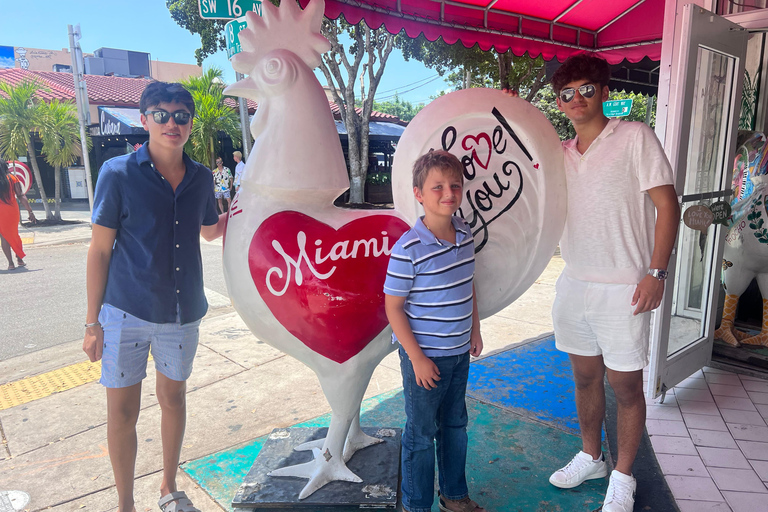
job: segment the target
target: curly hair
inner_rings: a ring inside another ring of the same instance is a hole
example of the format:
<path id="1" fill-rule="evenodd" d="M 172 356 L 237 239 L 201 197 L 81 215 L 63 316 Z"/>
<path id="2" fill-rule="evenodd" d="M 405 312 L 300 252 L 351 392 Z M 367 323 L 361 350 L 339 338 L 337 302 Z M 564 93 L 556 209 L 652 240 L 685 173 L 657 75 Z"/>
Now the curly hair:
<path id="1" fill-rule="evenodd" d="M 413 171 L 413 186 L 421 190 L 430 170 L 437 168 L 444 173 L 453 177 L 459 177 L 463 183 L 464 179 L 463 174 L 463 166 L 457 157 L 447 151 L 441 150 L 433 150 L 419 157 L 414 164 Z"/>
<path id="2" fill-rule="evenodd" d="M 603 59 L 590 54 L 583 53 L 569 57 L 553 74 L 550 82 L 556 95 L 569 83 L 579 80 L 587 80 L 595 84 L 599 84 L 601 89 L 609 83 L 611 75 L 610 65 Z"/>

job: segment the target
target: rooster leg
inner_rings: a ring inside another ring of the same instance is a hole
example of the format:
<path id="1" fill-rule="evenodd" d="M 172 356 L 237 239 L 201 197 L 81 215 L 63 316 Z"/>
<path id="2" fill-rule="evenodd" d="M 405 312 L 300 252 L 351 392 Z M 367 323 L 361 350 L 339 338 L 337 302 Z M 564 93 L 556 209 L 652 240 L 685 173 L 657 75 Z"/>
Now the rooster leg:
<path id="1" fill-rule="evenodd" d="M 321 448 L 313 447 L 314 460 L 304 464 L 278 469 L 269 473 L 269 476 L 290 476 L 308 478 L 309 481 L 299 494 L 299 499 L 304 499 L 328 483 L 335 481 L 363 482 L 360 478 L 347 468 L 344 457 L 344 449 L 348 433 L 352 424 L 359 416 L 360 404 L 374 368 L 363 368 L 350 367 L 340 370 L 336 368 L 331 371 L 319 371 L 318 376 L 325 395 L 329 402 L 332 411 L 331 420 L 327 435 Z"/>
<path id="2" fill-rule="evenodd" d="M 364 448 L 383 442 L 383 439 L 367 435 L 362 430 L 360 424 L 360 416 L 358 412 L 350 427 L 345 444 L 343 458 L 347 463 L 356 452 Z M 316 448 L 321 449 L 325 441 L 325 438 L 304 443 L 294 448 L 297 451 L 309 451 Z"/>

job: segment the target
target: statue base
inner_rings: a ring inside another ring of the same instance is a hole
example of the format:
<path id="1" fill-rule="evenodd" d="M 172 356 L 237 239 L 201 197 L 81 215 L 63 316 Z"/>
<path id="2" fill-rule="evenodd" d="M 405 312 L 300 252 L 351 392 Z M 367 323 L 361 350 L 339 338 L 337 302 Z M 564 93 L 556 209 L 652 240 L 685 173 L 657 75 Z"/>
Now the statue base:
<path id="1" fill-rule="evenodd" d="M 304 500 L 299 500 L 298 495 L 307 483 L 307 479 L 288 477 L 270 477 L 267 473 L 279 468 L 311 461 L 313 456 L 311 451 L 294 451 L 295 447 L 307 442 L 325 438 L 328 428 L 295 427 L 284 429 L 276 429 L 269 435 L 253 465 L 234 497 L 232 507 L 267 512 L 294 509 L 310 510 L 314 512 L 336 511 L 358 509 L 396 509 L 399 485 L 401 428 L 362 428 L 367 435 L 380 438 L 384 441 L 363 449 L 354 454 L 347 464 L 348 468 L 362 479 L 363 483 L 355 483 L 338 481 L 329 483 Z"/>

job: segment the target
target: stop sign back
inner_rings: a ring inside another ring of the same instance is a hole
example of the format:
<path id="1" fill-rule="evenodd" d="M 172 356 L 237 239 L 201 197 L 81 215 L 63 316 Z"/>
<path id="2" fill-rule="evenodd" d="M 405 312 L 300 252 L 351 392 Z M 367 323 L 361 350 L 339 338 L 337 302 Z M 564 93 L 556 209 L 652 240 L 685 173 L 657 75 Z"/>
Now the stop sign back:
<path id="1" fill-rule="evenodd" d="M 27 165 L 18 161 L 7 161 L 9 172 L 15 175 L 19 179 L 23 194 L 27 193 L 31 186 L 33 181 L 32 173 Z"/>

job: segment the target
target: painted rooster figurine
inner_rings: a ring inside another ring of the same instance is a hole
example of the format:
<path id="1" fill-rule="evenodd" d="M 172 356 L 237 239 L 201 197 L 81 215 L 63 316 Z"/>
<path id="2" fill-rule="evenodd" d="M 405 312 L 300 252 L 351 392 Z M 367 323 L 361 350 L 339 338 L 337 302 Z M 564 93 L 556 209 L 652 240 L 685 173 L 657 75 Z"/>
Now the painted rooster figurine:
<path id="1" fill-rule="evenodd" d="M 337 209 L 332 203 L 349 185 L 346 165 L 328 101 L 312 70 L 320 63 L 321 53 L 330 49 L 330 44 L 320 33 L 325 1 L 314 0 L 303 12 L 294 1 L 283 1 L 279 8 L 263 1 L 263 17 L 247 12 L 247 27 L 239 33 L 243 51 L 232 58 L 233 68 L 248 77 L 228 87 L 226 93 L 256 100 L 259 105 L 250 127 L 256 141 L 241 180 L 241 188 L 231 204 L 223 251 L 224 274 L 234 307 L 256 337 L 303 362 L 316 373 L 333 413 L 326 439 L 296 448 L 314 450 L 313 461 L 272 471 L 269 475 L 303 477 L 309 480 L 298 497 L 304 499 L 330 481 L 362 482 L 344 463 L 358 450 L 381 441 L 362 433 L 359 424 L 360 403 L 376 365 L 394 349 L 383 306 L 383 284 L 391 248 L 409 226 L 396 212 Z"/>

